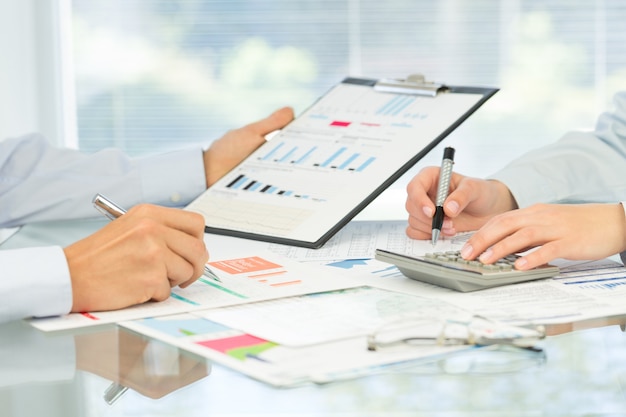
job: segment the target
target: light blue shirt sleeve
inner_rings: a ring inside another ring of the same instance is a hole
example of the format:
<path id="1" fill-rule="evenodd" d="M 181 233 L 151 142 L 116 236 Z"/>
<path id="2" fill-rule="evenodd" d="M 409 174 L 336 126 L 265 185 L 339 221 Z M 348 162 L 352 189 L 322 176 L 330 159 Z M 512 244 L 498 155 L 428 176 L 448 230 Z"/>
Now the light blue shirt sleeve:
<path id="1" fill-rule="evenodd" d="M 101 193 L 124 207 L 130 207 L 138 203 L 147 202 L 169 206 L 181 206 L 187 204 L 205 190 L 206 182 L 201 148 L 171 152 L 142 158 L 130 158 L 117 149 L 107 149 L 91 154 L 51 146 L 41 135 L 32 134 L 0 141 L 0 227 L 9 227 L 39 221 L 83 218 L 99 216 L 91 202 L 95 193 Z"/>
<path id="2" fill-rule="evenodd" d="M 142 202 L 171 206 L 184 206 L 206 189 L 202 150 L 198 148 L 135 159 L 128 157 L 118 150 L 110 149 L 91 154 L 51 146 L 41 135 L 33 134 L 0 141 L 0 227 L 9 227 L 37 221 L 71 219 L 101 216 L 92 206 L 92 198 L 97 193 L 104 194 L 126 208 Z M 0 250 L 0 321 L 34 316 L 38 317 L 64 314 L 70 311 L 72 303 L 71 284 L 68 266 L 61 247 Z"/>
<path id="3" fill-rule="evenodd" d="M 520 207 L 525 207 L 539 202 L 552 203 L 605 202 L 616 202 L 626 200 L 626 91 L 615 94 L 614 98 L 615 110 L 601 115 L 593 132 L 570 132 L 553 144 L 530 152 L 513 161 L 503 169 L 490 177 L 498 180 L 507 185 Z"/>

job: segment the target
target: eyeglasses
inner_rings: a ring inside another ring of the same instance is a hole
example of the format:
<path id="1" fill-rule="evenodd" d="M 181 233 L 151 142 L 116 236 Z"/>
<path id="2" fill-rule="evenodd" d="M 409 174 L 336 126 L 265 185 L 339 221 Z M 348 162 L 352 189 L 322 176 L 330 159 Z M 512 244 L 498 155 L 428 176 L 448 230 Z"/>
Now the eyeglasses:
<path id="1" fill-rule="evenodd" d="M 384 323 L 367 336 L 367 350 L 375 351 L 388 347 L 402 345 L 428 345 L 436 344 L 442 346 L 467 345 L 485 346 L 492 345 L 507 345 L 532 350 L 540 351 L 536 344 L 545 337 L 545 328 L 541 326 L 528 327 L 514 326 L 496 321 L 477 315 L 469 315 L 465 317 L 460 317 L 445 319 L 433 317 L 405 317 Z"/>

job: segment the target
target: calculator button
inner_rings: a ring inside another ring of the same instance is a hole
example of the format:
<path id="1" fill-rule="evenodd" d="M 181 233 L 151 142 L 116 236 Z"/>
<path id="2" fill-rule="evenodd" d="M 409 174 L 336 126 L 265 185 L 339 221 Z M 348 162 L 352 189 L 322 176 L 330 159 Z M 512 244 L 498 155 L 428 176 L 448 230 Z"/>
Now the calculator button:
<path id="1" fill-rule="evenodd" d="M 494 265 L 498 265 L 497 266 L 502 268 L 507 267 L 511 267 L 512 265 L 511 263 L 503 261 L 499 261 L 494 264 Z"/>

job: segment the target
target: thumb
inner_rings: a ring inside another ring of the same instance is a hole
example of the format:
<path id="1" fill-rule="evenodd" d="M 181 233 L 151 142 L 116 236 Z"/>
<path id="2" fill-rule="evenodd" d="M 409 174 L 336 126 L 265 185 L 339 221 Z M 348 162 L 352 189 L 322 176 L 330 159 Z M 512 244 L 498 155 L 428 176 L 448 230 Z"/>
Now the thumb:
<path id="1" fill-rule="evenodd" d="M 452 194 L 445 200 L 444 205 L 444 211 L 447 216 L 451 218 L 455 218 L 461 211 L 461 207 L 459 203 L 453 198 Z"/>
<path id="2" fill-rule="evenodd" d="M 466 181 L 460 181 L 452 192 L 448 196 L 444 202 L 444 210 L 445 214 L 451 218 L 455 218 L 470 204 L 471 200 L 472 190 L 467 186 Z"/>
<path id="3" fill-rule="evenodd" d="M 294 119 L 294 110 L 290 107 L 284 107 L 276 111 L 266 118 L 248 125 L 248 128 L 252 129 L 256 133 L 263 136 L 282 128 Z"/>

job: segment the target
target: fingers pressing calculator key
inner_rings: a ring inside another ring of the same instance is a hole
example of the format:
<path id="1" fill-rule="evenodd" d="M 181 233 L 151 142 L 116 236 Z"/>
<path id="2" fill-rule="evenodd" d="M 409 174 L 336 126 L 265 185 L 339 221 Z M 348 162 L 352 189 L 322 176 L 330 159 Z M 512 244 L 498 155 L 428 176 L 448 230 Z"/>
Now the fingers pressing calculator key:
<path id="1" fill-rule="evenodd" d="M 559 267 L 547 264 L 530 270 L 522 271 L 516 270 L 513 265 L 518 256 L 510 255 L 492 264 L 484 264 L 477 260 L 469 261 L 462 258 L 459 251 L 427 253 L 423 256 L 410 256 L 381 249 L 377 249 L 375 259 L 396 265 L 403 274 L 410 278 L 460 291 L 465 292 L 555 276 L 559 274 Z"/>

